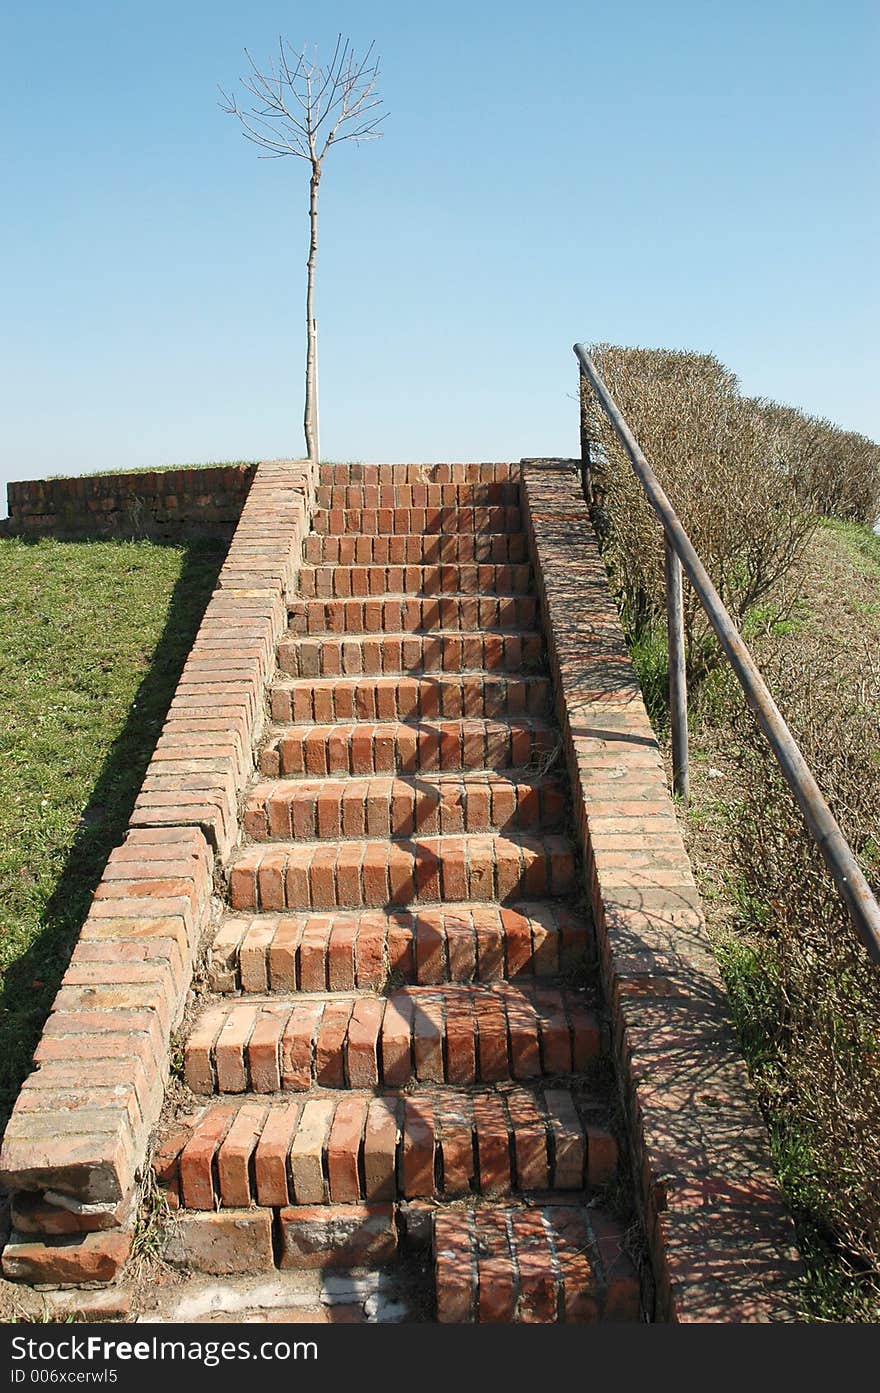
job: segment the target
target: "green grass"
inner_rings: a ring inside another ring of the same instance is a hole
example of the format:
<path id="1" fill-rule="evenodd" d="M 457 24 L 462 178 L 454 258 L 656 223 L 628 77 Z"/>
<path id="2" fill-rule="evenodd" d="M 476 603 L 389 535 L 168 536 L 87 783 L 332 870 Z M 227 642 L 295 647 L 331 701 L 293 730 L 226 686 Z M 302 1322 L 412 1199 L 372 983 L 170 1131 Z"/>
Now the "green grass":
<path id="1" fill-rule="evenodd" d="M 823 530 L 834 538 L 846 552 L 851 565 L 858 573 L 871 579 L 880 579 L 880 537 L 869 528 L 859 523 L 844 522 L 833 518 L 823 518 L 821 524 Z"/>
<path id="2" fill-rule="evenodd" d="M 223 461 L 190 462 L 175 464 L 145 466 L 141 467 L 121 466 L 111 469 L 90 471 L 86 477 L 104 477 L 120 474 L 130 474 L 166 472 L 184 469 L 211 469 L 233 467 L 249 467 L 254 466 L 259 462 L 255 460 L 229 460 Z M 45 477 L 50 480 L 62 479 L 72 477 L 68 474 L 53 474 Z"/>
<path id="3" fill-rule="evenodd" d="M 146 542 L 93 541 L 70 543 L 0 539 L 0 1007 L 0 1128 L 17 1092 L 109 851 L 122 840 L 130 811 L 184 661 L 222 563 L 224 548 L 208 543 L 172 547 Z"/>

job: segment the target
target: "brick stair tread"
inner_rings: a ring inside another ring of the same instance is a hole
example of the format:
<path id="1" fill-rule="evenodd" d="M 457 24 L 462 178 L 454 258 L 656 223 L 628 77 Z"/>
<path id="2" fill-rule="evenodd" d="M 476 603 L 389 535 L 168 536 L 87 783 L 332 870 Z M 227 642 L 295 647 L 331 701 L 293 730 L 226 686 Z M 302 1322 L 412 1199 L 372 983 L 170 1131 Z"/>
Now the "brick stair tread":
<path id="1" fill-rule="evenodd" d="M 559 735 L 556 726 L 538 717 L 473 717 L 450 719 L 417 717 L 404 720 L 382 721 L 358 721 L 308 724 L 292 723 L 270 730 L 258 758 L 259 771 L 265 778 L 304 774 L 319 776 L 348 773 L 354 776 L 387 773 L 409 773 L 465 769 L 544 768 L 559 749 Z"/>
<path id="2" fill-rule="evenodd" d="M 232 909 L 289 909 L 377 908 L 456 901 L 504 902 L 516 899 L 566 896 L 576 889 L 575 859 L 570 841 L 553 833 L 543 836 L 462 833 L 450 836 L 420 836 L 397 841 L 368 839 L 333 842 L 278 842 L 253 844 L 241 850 L 229 868 L 229 902 Z"/>
<path id="3" fill-rule="evenodd" d="M 341 598 L 379 596 L 391 593 L 422 596 L 445 595 L 467 596 L 485 594 L 504 596 L 532 593 L 531 567 L 528 562 L 500 564 L 475 562 L 427 565 L 418 563 L 404 565 L 378 564 L 356 566 L 303 565 L 299 572 L 296 598 Z"/>
<path id="4" fill-rule="evenodd" d="M 439 671 L 419 677 L 408 675 L 293 678 L 285 676 L 276 677 L 269 686 L 269 704 L 273 722 L 334 724 L 338 722 L 472 717 L 477 718 L 528 715 L 547 716 L 552 706 L 552 686 L 546 675 L 489 672 L 464 674 Z"/>
<path id="5" fill-rule="evenodd" d="M 380 989 L 391 974 L 416 984 L 429 985 L 447 981 L 463 982 L 552 976 L 593 948 L 592 926 L 564 904 L 522 902 L 510 907 L 478 906 L 466 902 L 410 911 L 402 910 L 335 911 L 318 919 L 311 912 L 227 914 L 220 924 L 208 954 L 209 983 L 214 991 L 263 993 L 271 991 Z M 303 934 L 310 923 L 311 927 L 303 951 Z"/>
<path id="6" fill-rule="evenodd" d="M 377 675 L 419 676 L 435 672 L 458 673 L 522 673 L 529 670 L 544 669 L 546 660 L 542 635 L 538 629 L 473 632 L 440 629 L 425 633 L 389 632 L 358 634 L 292 635 L 283 637 L 276 646 L 279 670 L 301 677 Z"/>
<path id="7" fill-rule="evenodd" d="M 389 593 L 381 596 L 307 597 L 288 599 L 288 637 L 315 636 L 375 636 L 387 633 L 430 634 L 485 632 L 495 634 L 535 632 L 538 599 L 532 595 L 458 595 L 416 596 L 403 593 Z"/>
<path id="8" fill-rule="evenodd" d="M 310 564 L 451 564 L 521 564 L 529 561 L 529 547 L 524 533 L 435 533 L 431 535 L 395 533 L 386 535 L 343 535 L 311 534 L 303 541 L 303 560 Z"/>
<path id="9" fill-rule="evenodd" d="M 321 482 L 316 486 L 315 505 L 321 509 L 466 508 L 479 507 L 520 506 L 520 483 L 514 479 L 501 481 L 427 482 L 402 480 L 374 483 L 343 481 Z"/>
<path id="10" fill-rule="evenodd" d="M 614 1173 L 619 1153 L 602 1102 L 584 1088 L 510 1084 L 493 1088 L 338 1093 L 314 1092 L 278 1102 L 253 1094 L 196 1107 L 167 1127 L 153 1154 L 153 1173 L 173 1208 L 211 1210 L 218 1206 L 275 1208 L 290 1204 L 335 1205 L 533 1193 L 569 1193 L 604 1185 Z"/>
<path id="11" fill-rule="evenodd" d="M 521 508 L 516 504 L 478 504 L 469 506 L 457 506 L 366 508 L 337 507 L 332 509 L 317 507 L 312 514 L 311 529 L 314 535 L 415 535 L 423 539 L 430 536 L 457 536 L 473 533 L 486 537 L 495 534 L 520 534 L 523 526 Z"/>
<path id="12" fill-rule="evenodd" d="M 499 832 L 561 832 L 566 822 L 566 784 L 556 775 L 512 776 L 509 771 L 482 770 L 365 777 L 324 777 L 259 781 L 248 790 L 241 821 L 246 835 L 254 840 L 297 839 L 337 840 L 368 837 L 411 838 L 415 836 Z"/>
<path id="13" fill-rule="evenodd" d="M 346 482 L 371 484 L 386 481 L 423 483 L 429 480 L 443 482 L 502 481 L 521 478 L 521 465 L 517 462 L 440 462 L 429 464 L 413 461 L 402 463 L 329 463 L 320 465 L 318 478 L 321 485 Z"/>
<path id="14" fill-rule="evenodd" d="M 206 1006 L 195 1021 L 184 1047 L 184 1078 L 195 1094 L 304 1092 L 316 1085 L 337 1089 L 407 1086 L 412 1083 L 459 1084 L 573 1075 L 585 1071 L 602 1051 L 598 1020 L 583 991 L 520 981 L 399 987 L 387 995 L 366 991 L 300 993 L 286 999 L 270 996 L 226 998 Z"/>
<path id="15" fill-rule="evenodd" d="M 433 1215 L 433 1248 L 438 1320 L 442 1323 L 536 1323 L 614 1321 L 640 1321 L 639 1275 L 626 1248 L 626 1234 L 623 1225 L 601 1208 L 590 1205 L 549 1205 L 517 1207 L 500 1203 L 473 1207 L 438 1208 Z"/>

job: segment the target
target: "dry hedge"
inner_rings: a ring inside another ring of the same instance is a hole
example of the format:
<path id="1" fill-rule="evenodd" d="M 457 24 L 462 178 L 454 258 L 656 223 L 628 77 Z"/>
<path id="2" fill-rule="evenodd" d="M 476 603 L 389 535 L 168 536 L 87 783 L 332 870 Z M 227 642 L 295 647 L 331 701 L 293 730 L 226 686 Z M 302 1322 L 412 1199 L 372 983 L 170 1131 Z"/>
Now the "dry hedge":
<path id="1" fill-rule="evenodd" d="M 761 1025 L 771 1034 L 771 1068 L 757 1072 L 765 1105 L 781 1119 L 795 1190 L 832 1244 L 861 1294 L 880 1319 L 880 975 L 861 945 L 817 850 L 749 712 L 739 703 L 733 709 L 731 744 L 743 796 L 734 807 L 732 851 L 752 904 L 762 908 L 748 927 L 761 947 L 759 1001 L 774 1003 Z M 866 644 L 862 651 L 800 639 L 775 658 L 761 657 L 769 684 L 876 895 L 880 889 L 880 655 Z"/>
<path id="2" fill-rule="evenodd" d="M 793 409 L 740 395 L 737 378 L 712 355 L 595 344 L 591 354 L 677 512 L 729 611 L 739 624 L 760 601 L 772 605 L 768 623 L 785 614 L 787 596 L 779 584 L 805 549 L 820 513 L 871 522 L 880 510 L 880 446 Z M 665 607 L 662 532 L 613 430 L 584 379 L 581 400 L 585 435 L 590 439 L 596 522 L 631 637 L 640 634 L 662 615 Z M 696 597 L 686 587 L 685 616 L 690 680 L 698 680 L 713 664 L 716 649 Z"/>
<path id="3" fill-rule="evenodd" d="M 769 638 L 802 582 L 798 562 L 822 514 L 871 525 L 880 511 L 880 446 L 793 409 L 741 396 L 735 376 L 711 355 L 596 345 L 591 353 L 736 622 L 751 618 L 763 674 L 876 894 L 880 887 L 880 653 L 828 625 L 818 635 L 793 632 L 776 643 Z M 833 1298 L 844 1319 L 880 1319 L 880 975 L 861 945 L 812 838 L 732 675 L 718 674 L 708 709 L 731 766 L 725 829 L 726 862 L 740 901 L 739 927 L 725 949 L 725 975 L 763 1104 L 772 1120 L 779 1167 L 791 1201 L 835 1256 L 833 1269 L 844 1276 L 844 1295 Z M 594 516 L 629 633 L 645 663 L 665 609 L 662 533 L 627 460 L 586 383 L 581 401 L 594 481 Z M 686 584 L 685 603 L 691 679 L 705 675 L 715 658 L 698 603 Z"/>

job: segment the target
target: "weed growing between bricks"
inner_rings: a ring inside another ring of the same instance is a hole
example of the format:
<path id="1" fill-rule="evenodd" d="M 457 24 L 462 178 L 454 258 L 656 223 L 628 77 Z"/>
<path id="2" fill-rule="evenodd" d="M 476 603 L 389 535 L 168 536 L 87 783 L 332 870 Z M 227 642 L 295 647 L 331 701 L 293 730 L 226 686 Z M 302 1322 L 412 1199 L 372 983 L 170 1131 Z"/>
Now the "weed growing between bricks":
<path id="1" fill-rule="evenodd" d="M 0 723 L 5 757 L 0 765 L 0 962 L 4 974 L 0 1004 L 0 1128 L 14 1099 L 110 850 L 120 842 L 162 721 L 223 559 L 224 548 L 214 542 L 172 547 L 146 542 L 27 542 L 0 540 Z"/>

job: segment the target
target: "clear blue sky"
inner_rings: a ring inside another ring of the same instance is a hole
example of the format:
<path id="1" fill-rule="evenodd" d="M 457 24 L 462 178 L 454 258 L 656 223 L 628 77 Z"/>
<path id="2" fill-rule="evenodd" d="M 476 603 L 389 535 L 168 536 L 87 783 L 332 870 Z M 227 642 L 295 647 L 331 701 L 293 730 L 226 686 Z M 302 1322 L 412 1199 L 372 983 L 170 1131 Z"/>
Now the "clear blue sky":
<path id="1" fill-rule="evenodd" d="M 412 4 L 390 0 L 305 7 L 262 0 L 153 0 L 148 6 L 97 0 L 6 0 L 0 22 L 3 186 L 0 482 L 45 474 L 212 459 L 300 454 L 307 185 L 302 161 L 261 161 L 217 105 L 217 84 L 233 85 L 245 66 L 243 47 L 267 59 L 280 33 L 325 48 L 342 29 L 361 47 L 376 37 L 388 116 L 381 142 L 331 151 L 322 188 L 318 302 L 323 456 L 341 459 L 493 459 L 577 451 L 574 339 L 711 349 L 739 374 L 745 390 L 790 402 L 880 439 L 877 387 L 880 7 L 875 0 L 668 0 Z"/>

